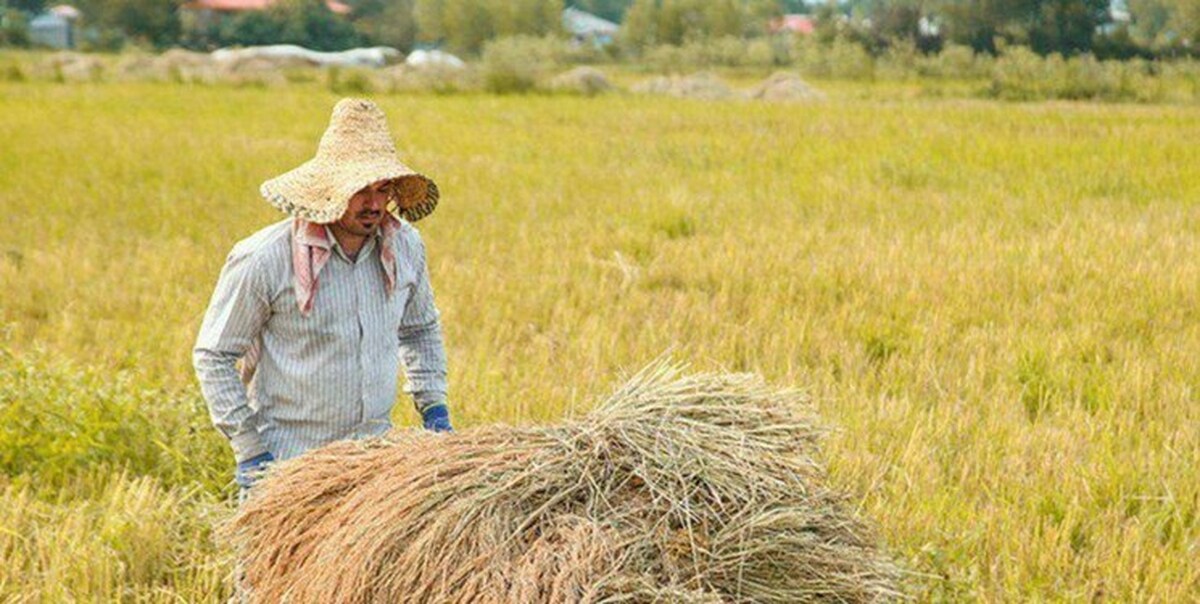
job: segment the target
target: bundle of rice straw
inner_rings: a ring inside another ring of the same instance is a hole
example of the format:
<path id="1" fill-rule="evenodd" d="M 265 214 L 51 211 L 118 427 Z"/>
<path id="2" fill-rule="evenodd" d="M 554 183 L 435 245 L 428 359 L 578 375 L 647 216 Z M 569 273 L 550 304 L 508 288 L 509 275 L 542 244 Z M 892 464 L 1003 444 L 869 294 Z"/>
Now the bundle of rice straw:
<path id="1" fill-rule="evenodd" d="M 601 94 L 612 90 L 613 86 L 602 72 L 596 68 L 585 66 L 579 66 L 556 76 L 549 81 L 548 86 L 552 91 L 567 92 L 589 96 Z"/>
<path id="2" fill-rule="evenodd" d="M 813 457 L 821 433 L 800 394 L 769 389 L 759 378 L 746 375 L 681 376 L 678 370 L 659 362 L 641 372 L 594 411 L 580 419 L 545 427 L 486 426 L 446 436 L 401 429 L 380 440 L 337 442 L 275 467 L 224 531 L 237 547 L 251 602 L 876 602 L 898 598 L 896 568 L 876 547 L 863 524 L 849 514 L 842 497 L 823 486 L 823 469 Z"/>
<path id="3" fill-rule="evenodd" d="M 785 72 L 776 72 L 747 93 L 748 98 L 769 101 L 799 101 L 822 100 L 826 98 L 824 93 L 812 87 L 796 74 Z"/>
<path id="4" fill-rule="evenodd" d="M 701 72 L 688 76 L 658 76 L 634 85 L 632 92 L 639 94 L 664 95 L 678 98 L 708 100 L 719 100 L 734 97 L 734 91 L 722 80 L 714 74 L 706 72 Z"/>

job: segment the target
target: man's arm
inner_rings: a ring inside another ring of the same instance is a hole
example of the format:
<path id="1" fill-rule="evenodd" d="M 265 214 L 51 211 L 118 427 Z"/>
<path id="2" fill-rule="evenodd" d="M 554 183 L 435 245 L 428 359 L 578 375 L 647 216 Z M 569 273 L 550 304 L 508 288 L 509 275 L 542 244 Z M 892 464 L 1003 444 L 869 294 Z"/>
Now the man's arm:
<path id="1" fill-rule="evenodd" d="M 408 379 L 405 391 L 412 394 L 417 410 L 423 414 L 430 408 L 446 402 L 447 389 L 446 376 L 446 360 L 439 312 L 435 304 L 429 278 L 424 245 L 419 236 L 413 230 L 415 240 L 412 251 L 417 271 L 416 283 L 401 320 L 398 332 L 401 359 Z"/>
<path id="2" fill-rule="evenodd" d="M 250 406 L 247 392 L 235 364 L 258 337 L 270 314 L 270 301 L 265 276 L 250 254 L 242 254 L 235 250 L 227 259 L 202 324 L 193 352 L 193 364 L 214 426 L 229 439 L 237 461 L 242 462 L 259 456 L 268 451 L 257 430 L 258 416 Z"/>

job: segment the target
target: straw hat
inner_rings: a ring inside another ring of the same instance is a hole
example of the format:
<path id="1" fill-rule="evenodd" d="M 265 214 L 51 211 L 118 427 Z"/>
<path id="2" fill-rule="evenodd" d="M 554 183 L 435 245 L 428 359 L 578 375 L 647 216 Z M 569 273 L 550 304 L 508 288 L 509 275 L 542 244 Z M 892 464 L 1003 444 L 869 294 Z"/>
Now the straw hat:
<path id="1" fill-rule="evenodd" d="M 392 180 L 392 194 L 388 209 L 399 217 L 414 222 L 430 214 L 436 206 L 439 196 L 438 188 L 433 181 L 409 168 L 399 161 L 383 111 L 370 100 L 345 98 L 338 102 L 333 111 L 330 123 L 321 140 L 315 157 L 296 168 L 263 183 L 259 190 L 267 201 L 285 213 L 311 222 L 326 223 L 335 221 L 343 215 L 353 195 L 368 185 L 385 180 Z"/>

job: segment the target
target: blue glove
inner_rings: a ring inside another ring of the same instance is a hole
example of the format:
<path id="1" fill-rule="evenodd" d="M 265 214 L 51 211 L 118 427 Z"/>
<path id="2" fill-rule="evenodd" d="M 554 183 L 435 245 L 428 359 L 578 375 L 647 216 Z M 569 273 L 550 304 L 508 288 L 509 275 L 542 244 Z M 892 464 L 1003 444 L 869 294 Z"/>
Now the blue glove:
<path id="1" fill-rule="evenodd" d="M 236 483 L 243 489 L 248 489 L 253 486 L 274 459 L 270 452 L 265 452 L 261 454 L 238 463 L 235 478 Z"/>
<path id="2" fill-rule="evenodd" d="M 445 403 L 439 403 L 425 408 L 422 412 L 422 421 L 425 429 L 435 432 L 452 432 L 454 431 L 451 425 L 448 408 Z"/>

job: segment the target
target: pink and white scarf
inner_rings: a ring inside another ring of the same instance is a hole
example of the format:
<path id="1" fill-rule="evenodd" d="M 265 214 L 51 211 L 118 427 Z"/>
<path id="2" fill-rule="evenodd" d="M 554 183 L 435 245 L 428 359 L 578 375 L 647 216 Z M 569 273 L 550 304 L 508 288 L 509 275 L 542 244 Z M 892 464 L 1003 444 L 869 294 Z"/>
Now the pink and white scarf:
<path id="1" fill-rule="evenodd" d="M 296 218 L 291 227 L 291 245 L 294 292 L 301 316 L 307 316 L 311 313 L 319 285 L 319 275 L 331 256 L 333 244 L 325 225 Z M 384 218 L 380 228 L 380 258 L 386 281 L 386 290 L 389 297 L 393 294 L 396 287 L 396 256 L 392 244 L 395 234 L 401 226 L 400 221 L 388 212 L 383 212 Z M 249 384 L 252 379 L 261 355 L 262 342 L 260 337 L 253 342 L 242 358 L 240 373 L 243 383 Z"/>
<path id="2" fill-rule="evenodd" d="M 332 255 L 332 243 L 329 238 L 329 233 L 324 225 L 297 219 L 293 221 L 291 241 L 295 295 L 301 314 L 306 316 L 311 312 L 319 283 L 319 273 Z M 402 223 L 388 212 L 384 212 L 384 218 L 381 226 L 380 259 L 385 273 L 387 293 L 390 297 L 396 287 L 396 259 L 392 244 L 394 236 Z"/>

